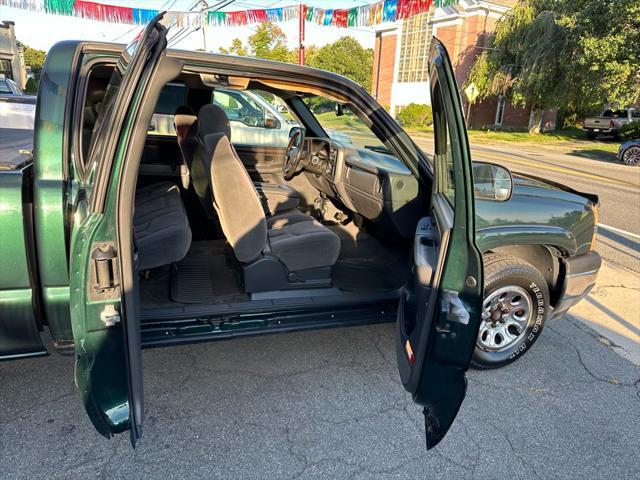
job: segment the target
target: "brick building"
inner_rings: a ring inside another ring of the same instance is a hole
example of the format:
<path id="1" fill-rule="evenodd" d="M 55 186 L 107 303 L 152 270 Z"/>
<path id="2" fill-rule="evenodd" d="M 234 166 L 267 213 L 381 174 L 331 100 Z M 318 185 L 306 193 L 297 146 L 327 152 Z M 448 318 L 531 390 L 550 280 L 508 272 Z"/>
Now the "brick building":
<path id="1" fill-rule="evenodd" d="M 14 80 L 19 88 L 24 89 L 26 84 L 26 72 L 24 64 L 23 55 L 16 42 L 14 27 L 14 22 L 8 21 L 0 22 L 0 77 L 8 78 Z"/>
<path id="2" fill-rule="evenodd" d="M 410 103 L 429 104 L 428 56 L 432 36 L 436 37 L 444 43 L 452 60 L 458 85 L 463 86 L 476 58 L 486 46 L 498 20 L 515 4 L 517 0 L 461 0 L 456 4 L 438 8 L 432 7 L 430 11 L 405 20 L 379 25 L 376 30 L 372 82 L 372 92 L 379 102 L 395 114 L 404 106 Z M 529 109 L 513 106 L 502 98 L 494 97 L 478 101 L 469 108 L 466 97 L 463 93 L 464 110 L 471 128 L 527 129 L 530 125 L 531 117 Z M 543 117 L 543 129 L 555 129 L 555 114 L 546 111 Z"/>

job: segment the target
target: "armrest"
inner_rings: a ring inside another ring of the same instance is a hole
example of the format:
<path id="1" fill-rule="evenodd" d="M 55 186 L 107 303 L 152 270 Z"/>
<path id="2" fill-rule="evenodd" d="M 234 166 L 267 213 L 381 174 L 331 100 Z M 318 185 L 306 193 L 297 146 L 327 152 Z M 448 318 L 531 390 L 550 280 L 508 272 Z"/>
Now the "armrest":
<path id="1" fill-rule="evenodd" d="M 301 198 L 300 194 L 294 189 L 284 184 L 276 184 L 260 182 L 255 182 L 254 185 L 259 194 L 264 208 L 267 215 L 273 215 L 279 212 L 294 209 L 299 205 Z"/>

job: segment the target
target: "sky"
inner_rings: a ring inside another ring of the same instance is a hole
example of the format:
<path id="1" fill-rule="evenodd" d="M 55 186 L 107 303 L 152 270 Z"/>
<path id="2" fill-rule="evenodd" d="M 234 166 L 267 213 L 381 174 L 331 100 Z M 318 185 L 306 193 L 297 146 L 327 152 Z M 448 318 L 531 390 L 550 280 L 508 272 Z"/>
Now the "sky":
<path id="1" fill-rule="evenodd" d="M 54 43 L 63 40 L 89 40 L 122 43 L 128 43 L 143 26 L 137 26 L 105 23 L 77 18 L 25 11 L 0 5 L 0 20 L 14 20 L 17 39 L 26 45 L 47 51 Z M 350 28 L 322 27 L 310 22 L 306 22 L 305 45 L 322 45 L 335 41 L 346 34 L 356 38 L 364 47 L 373 48 L 375 38 L 373 28 Z M 241 27 L 209 27 L 207 33 L 207 50 L 217 52 L 219 48 L 229 46 L 233 38 L 239 38 L 244 41 L 255 31 L 256 25 Z M 101 3 L 139 8 L 164 9 L 186 11 L 195 4 L 195 0 L 92 0 Z M 224 10 L 228 11 L 261 8 L 272 8 L 298 4 L 301 0 L 255 0 L 243 1 L 237 0 Z M 307 0 L 302 2 L 310 6 L 326 8 L 348 8 L 374 2 L 372 0 Z M 202 49 L 204 43 L 202 31 L 196 31 L 171 47 L 189 50 Z M 287 36 L 291 48 L 297 46 L 298 38 L 298 20 L 278 24 Z M 216 0 L 209 0 L 209 5 L 214 5 Z"/>

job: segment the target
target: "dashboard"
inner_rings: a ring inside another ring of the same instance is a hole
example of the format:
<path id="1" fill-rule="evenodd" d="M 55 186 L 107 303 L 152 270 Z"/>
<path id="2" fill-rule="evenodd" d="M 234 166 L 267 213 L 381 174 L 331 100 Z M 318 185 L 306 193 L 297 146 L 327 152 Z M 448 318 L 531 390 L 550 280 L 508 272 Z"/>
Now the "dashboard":
<path id="1" fill-rule="evenodd" d="M 421 217 L 422 193 L 418 181 L 410 170 L 397 157 L 365 148 L 360 148 L 331 139 L 306 137 L 304 149 L 304 170 L 310 183 L 316 188 L 341 204 L 352 212 L 360 215 L 373 223 L 381 225 L 399 235 L 409 237 L 414 234 L 416 221 Z"/>

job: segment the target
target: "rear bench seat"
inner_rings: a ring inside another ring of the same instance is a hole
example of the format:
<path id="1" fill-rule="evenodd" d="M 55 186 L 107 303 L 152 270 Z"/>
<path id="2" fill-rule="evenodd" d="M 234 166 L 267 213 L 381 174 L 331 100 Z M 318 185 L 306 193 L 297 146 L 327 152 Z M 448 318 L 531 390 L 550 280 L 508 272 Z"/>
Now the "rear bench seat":
<path id="1" fill-rule="evenodd" d="M 179 188 L 171 182 L 162 182 L 139 188 L 136 193 L 133 223 L 138 253 L 138 269 L 142 271 L 179 261 L 185 256 L 189 249 L 192 237 L 187 215 L 180 194 Z"/>

